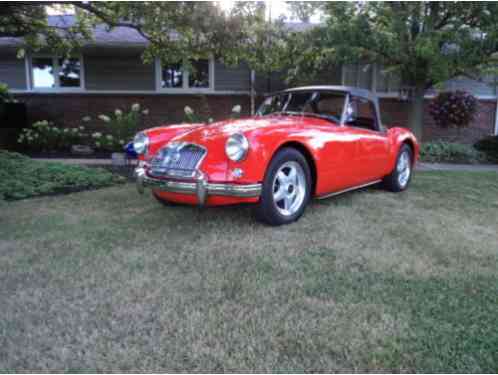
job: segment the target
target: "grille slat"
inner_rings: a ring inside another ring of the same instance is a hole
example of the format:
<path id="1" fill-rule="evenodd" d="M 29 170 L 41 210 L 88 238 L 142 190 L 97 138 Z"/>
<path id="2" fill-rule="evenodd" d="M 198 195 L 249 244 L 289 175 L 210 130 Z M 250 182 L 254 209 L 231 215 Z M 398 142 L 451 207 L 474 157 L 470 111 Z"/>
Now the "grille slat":
<path id="1" fill-rule="evenodd" d="M 196 169 L 201 160 L 206 153 L 206 149 L 194 144 L 189 144 L 182 143 L 178 144 L 172 144 L 160 150 L 151 162 L 150 174 L 159 177 L 164 177 L 168 176 L 173 177 L 193 177 Z"/>

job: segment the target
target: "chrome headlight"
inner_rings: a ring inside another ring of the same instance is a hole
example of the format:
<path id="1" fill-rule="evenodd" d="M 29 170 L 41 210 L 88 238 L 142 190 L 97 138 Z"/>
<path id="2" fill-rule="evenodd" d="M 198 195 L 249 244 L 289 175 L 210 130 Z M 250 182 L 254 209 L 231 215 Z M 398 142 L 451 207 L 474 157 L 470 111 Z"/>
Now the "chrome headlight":
<path id="1" fill-rule="evenodd" d="M 239 161 L 243 160 L 246 156 L 248 152 L 249 148 L 249 143 L 246 137 L 243 134 L 237 133 L 230 136 L 227 140 L 225 146 L 225 151 L 228 158 L 233 161 Z"/>
<path id="2" fill-rule="evenodd" d="M 149 137 L 145 134 L 141 132 L 134 137 L 133 142 L 133 147 L 134 151 L 138 154 L 145 154 L 149 145 Z"/>

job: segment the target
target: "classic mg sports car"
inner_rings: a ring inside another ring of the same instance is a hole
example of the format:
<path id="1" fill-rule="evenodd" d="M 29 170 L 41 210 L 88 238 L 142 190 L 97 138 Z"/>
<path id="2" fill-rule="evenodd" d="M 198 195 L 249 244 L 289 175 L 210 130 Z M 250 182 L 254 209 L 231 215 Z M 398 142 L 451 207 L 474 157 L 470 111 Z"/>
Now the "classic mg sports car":
<path id="1" fill-rule="evenodd" d="M 413 168 L 419 153 L 419 145 L 413 134 L 406 129 L 397 127 L 385 128 L 380 121 L 378 100 L 367 90 L 341 86 L 315 86 L 289 89 L 269 96 L 264 100 L 255 116 L 206 124 L 184 124 L 156 127 L 136 134 L 132 146 L 139 157 L 139 165 L 135 172 L 138 191 L 143 193 L 145 187 L 150 187 L 154 196 L 163 203 L 177 203 L 213 206 L 244 203 L 254 203 L 257 218 L 272 225 L 286 224 L 297 220 L 303 213 L 311 198 L 324 198 L 355 189 L 382 182 L 386 189 L 395 192 L 404 191 L 410 182 Z"/>

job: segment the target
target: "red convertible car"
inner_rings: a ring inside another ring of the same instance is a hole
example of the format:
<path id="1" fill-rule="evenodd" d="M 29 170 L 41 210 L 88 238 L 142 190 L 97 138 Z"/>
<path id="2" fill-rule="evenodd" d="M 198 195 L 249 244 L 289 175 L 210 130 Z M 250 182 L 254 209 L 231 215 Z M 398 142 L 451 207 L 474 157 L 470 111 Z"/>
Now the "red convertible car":
<path id="1" fill-rule="evenodd" d="M 324 198 L 355 189 L 382 182 L 389 191 L 398 192 L 407 189 L 419 151 L 417 140 L 409 130 L 398 127 L 387 129 L 381 124 L 378 101 L 368 90 L 339 86 L 314 86 L 290 89 L 268 96 L 261 105 L 256 115 L 252 117 L 228 120 L 209 124 L 184 124 L 156 127 L 137 134 L 132 146 L 139 155 L 140 162 L 135 172 L 139 192 L 143 192 L 145 187 L 150 187 L 154 196 L 163 203 L 171 202 L 212 206 L 245 203 L 254 203 L 257 218 L 272 225 L 286 224 L 297 220 L 303 213 L 311 197 Z"/>

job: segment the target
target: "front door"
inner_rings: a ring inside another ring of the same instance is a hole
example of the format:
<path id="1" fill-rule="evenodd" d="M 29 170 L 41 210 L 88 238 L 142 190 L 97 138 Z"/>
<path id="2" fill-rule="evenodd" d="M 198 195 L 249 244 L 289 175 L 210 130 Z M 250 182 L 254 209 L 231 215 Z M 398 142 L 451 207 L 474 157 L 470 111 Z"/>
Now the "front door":
<path id="1" fill-rule="evenodd" d="M 386 132 L 380 126 L 373 102 L 365 98 L 350 96 L 349 105 L 345 125 L 356 140 L 355 164 L 357 173 L 355 180 L 355 184 L 362 184 L 374 181 L 382 178 L 388 173 L 385 169 L 388 164 L 389 144 Z"/>

